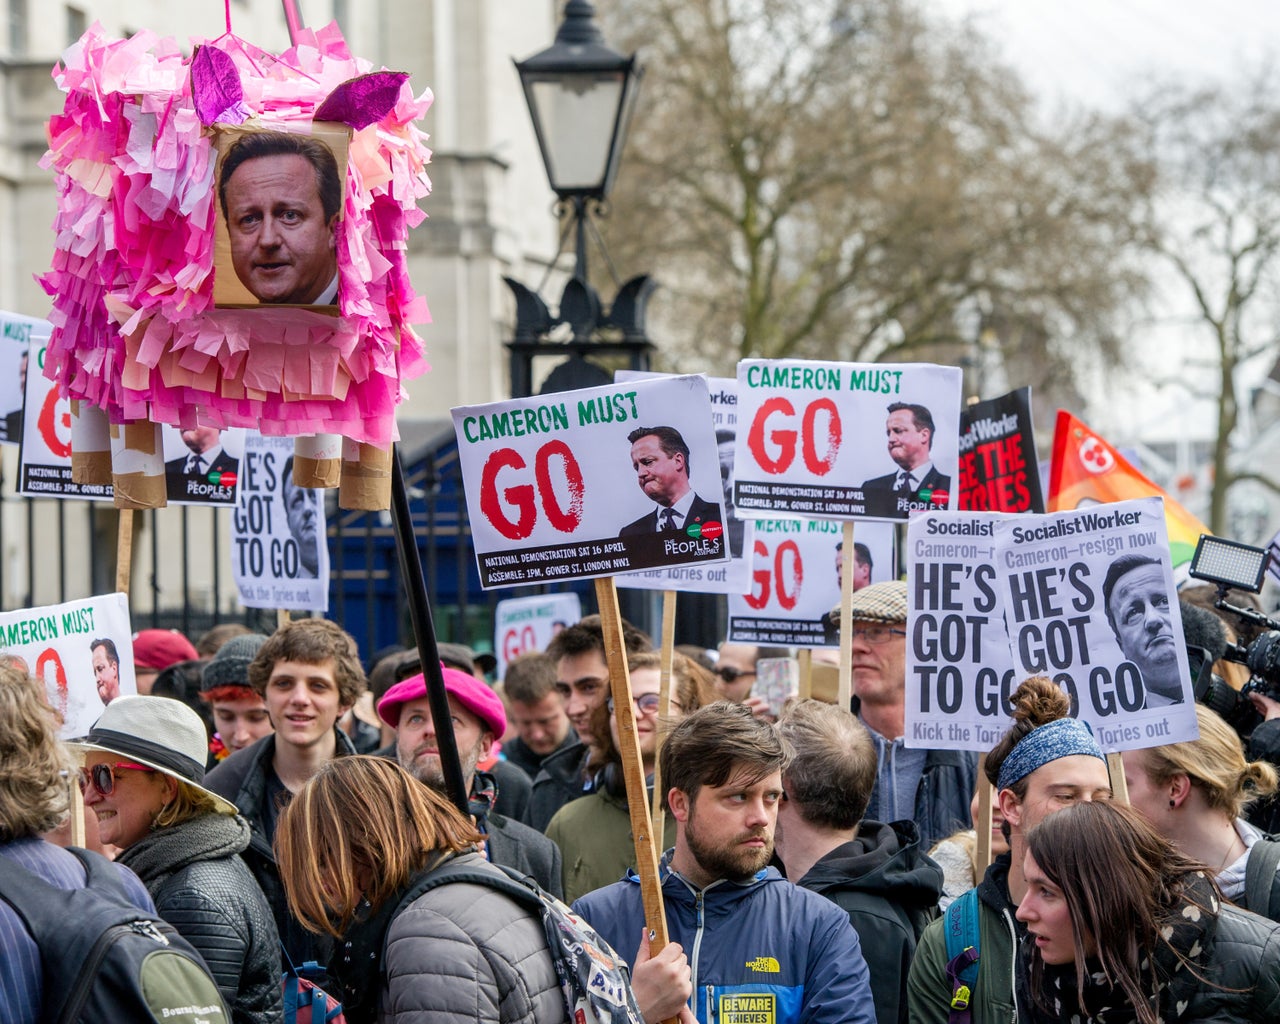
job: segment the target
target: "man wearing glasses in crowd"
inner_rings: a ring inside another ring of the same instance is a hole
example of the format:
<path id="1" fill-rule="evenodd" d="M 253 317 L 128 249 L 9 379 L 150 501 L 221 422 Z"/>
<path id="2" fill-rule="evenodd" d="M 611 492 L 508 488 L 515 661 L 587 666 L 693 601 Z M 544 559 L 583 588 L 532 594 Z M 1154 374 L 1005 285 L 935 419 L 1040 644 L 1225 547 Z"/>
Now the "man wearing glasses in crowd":
<path id="1" fill-rule="evenodd" d="M 904 581 L 896 580 L 868 585 L 853 594 L 851 617 L 853 711 L 869 731 L 878 755 L 878 770 L 865 818 L 886 822 L 913 818 L 921 833 L 921 848 L 926 849 L 959 829 L 971 827 L 969 807 L 976 776 L 976 753 L 904 746 L 907 589 Z M 831 613 L 834 618 L 840 614 L 838 605 Z"/>

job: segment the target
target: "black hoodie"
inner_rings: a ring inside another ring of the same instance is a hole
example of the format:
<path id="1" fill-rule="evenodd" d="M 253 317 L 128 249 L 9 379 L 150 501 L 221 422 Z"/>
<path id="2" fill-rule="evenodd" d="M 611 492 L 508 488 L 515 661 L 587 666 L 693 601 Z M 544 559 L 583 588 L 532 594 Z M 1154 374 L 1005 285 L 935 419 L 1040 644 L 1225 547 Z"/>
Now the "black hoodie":
<path id="1" fill-rule="evenodd" d="M 919 935 L 930 920 L 937 916 L 937 904 L 942 893 L 943 871 L 921 851 L 915 824 L 908 820 L 887 824 L 866 820 L 861 823 L 854 840 L 836 848 L 819 860 L 797 884 L 824 896 L 845 910 L 858 934 L 868 966 L 878 1024 L 895 1024 L 907 1021 L 907 977 Z"/>

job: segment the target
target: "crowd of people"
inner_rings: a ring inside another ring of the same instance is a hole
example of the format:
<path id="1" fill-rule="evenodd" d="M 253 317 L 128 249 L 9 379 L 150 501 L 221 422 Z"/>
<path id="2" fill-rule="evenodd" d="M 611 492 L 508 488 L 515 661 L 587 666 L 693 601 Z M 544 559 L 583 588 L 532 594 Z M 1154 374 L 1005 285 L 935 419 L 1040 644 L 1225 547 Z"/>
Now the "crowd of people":
<path id="1" fill-rule="evenodd" d="M 193 643 L 171 631 L 144 631 L 134 642 L 138 695 L 112 696 L 88 734 L 65 743 L 43 687 L 15 660 L 0 662 L 0 855 L 62 890 L 85 889 L 89 877 L 69 850 L 69 818 L 83 806 L 85 845 L 112 859 L 130 906 L 165 920 L 197 951 L 235 1024 L 285 1021 L 284 973 L 304 968 L 354 1022 L 539 1022 L 576 1020 L 553 929 L 501 885 L 515 876 L 562 900 L 627 966 L 613 1019 L 738 1024 L 1048 1021 L 1280 1021 L 1280 847 L 1254 808 L 1278 790 L 1277 771 L 1209 708 L 1197 704 L 1199 739 L 1123 754 L 1128 804 L 1116 800 L 1105 754 L 1055 682 L 1032 676 L 1011 694 L 1012 726 L 980 763 L 977 753 L 907 746 L 905 736 L 906 584 L 894 581 L 858 586 L 852 604 L 853 703 L 793 699 L 780 715 L 752 693 L 759 661 L 790 652 L 735 644 L 673 653 L 668 703 L 662 704 L 661 656 L 645 633 L 623 624 L 632 714 L 614 707 L 603 626 L 595 615 L 560 629 L 544 651 L 522 654 L 492 681 L 493 663 L 456 644 L 439 644 L 446 703 L 465 794 L 450 794 L 423 664 L 416 649 L 383 650 L 364 664 L 353 638 L 328 619 L 297 619 L 267 636 L 228 626 Z M 39 948 L 14 909 L 0 897 L 0 1019 L 18 1024 L 43 1020 L 48 997 Z M 660 794 L 662 829 L 653 837 L 667 936 L 659 942 L 636 854 L 620 720 L 634 723 L 640 773 Z M 1258 697 L 1268 738 L 1280 705 Z M 994 821 L 989 843 L 976 841 L 986 804 Z"/>

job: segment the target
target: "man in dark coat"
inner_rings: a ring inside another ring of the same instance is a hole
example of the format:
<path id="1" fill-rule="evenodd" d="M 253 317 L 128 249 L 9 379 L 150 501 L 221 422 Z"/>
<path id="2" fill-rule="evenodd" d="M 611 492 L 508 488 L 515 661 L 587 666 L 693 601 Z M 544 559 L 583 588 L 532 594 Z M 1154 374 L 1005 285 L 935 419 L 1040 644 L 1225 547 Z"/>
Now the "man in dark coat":
<path id="1" fill-rule="evenodd" d="M 931 412 L 924 405 L 896 402 L 889 405 L 886 423 L 887 448 L 889 456 L 899 468 L 896 472 L 869 479 L 862 484 L 867 514 L 905 518 L 908 511 L 933 507 L 946 507 L 946 495 L 950 490 L 951 478 L 938 470 L 932 462 L 932 445 L 935 429 Z"/>
<path id="2" fill-rule="evenodd" d="M 721 521 L 722 517 L 719 506 L 700 497 L 692 489 L 690 481 L 689 448 L 680 433 L 671 426 L 639 427 L 627 435 L 631 445 L 631 457 L 640 488 L 655 506 L 651 511 L 621 528 L 618 534 L 623 537 L 674 531 L 684 533 L 690 524 Z"/>
<path id="3" fill-rule="evenodd" d="M 779 808 L 776 847 L 790 881 L 825 896 L 846 911 L 861 940 L 868 967 L 878 1024 L 907 1022 L 907 976 L 920 933 L 933 917 L 942 891 L 943 871 L 922 852 L 914 824 L 909 819 L 888 824 L 862 819 L 877 770 L 877 755 L 866 729 L 847 710 L 812 700 L 799 703 L 776 726 L 794 753 L 782 776 L 786 798 Z"/>

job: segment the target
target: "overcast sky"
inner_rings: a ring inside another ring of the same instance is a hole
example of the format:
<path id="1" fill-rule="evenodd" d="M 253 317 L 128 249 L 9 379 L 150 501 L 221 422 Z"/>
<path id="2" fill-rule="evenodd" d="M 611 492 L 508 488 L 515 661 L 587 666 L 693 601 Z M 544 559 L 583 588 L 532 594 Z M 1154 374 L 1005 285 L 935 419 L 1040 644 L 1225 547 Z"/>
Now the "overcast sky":
<path id="1" fill-rule="evenodd" d="M 1280 47 L 1280 4 L 1274 0 L 1215 0 L 1209 4 L 1190 0 L 921 0 L 926 8 L 954 17 L 971 16 L 987 36 L 999 44 L 1006 58 L 1021 72 L 1033 90 L 1049 99 L 1066 98 L 1105 108 L 1123 105 L 1134 80 L 1155 71 L 1199 78 L 1230 77 L 1233 67 L 1257 61 Z"/>

